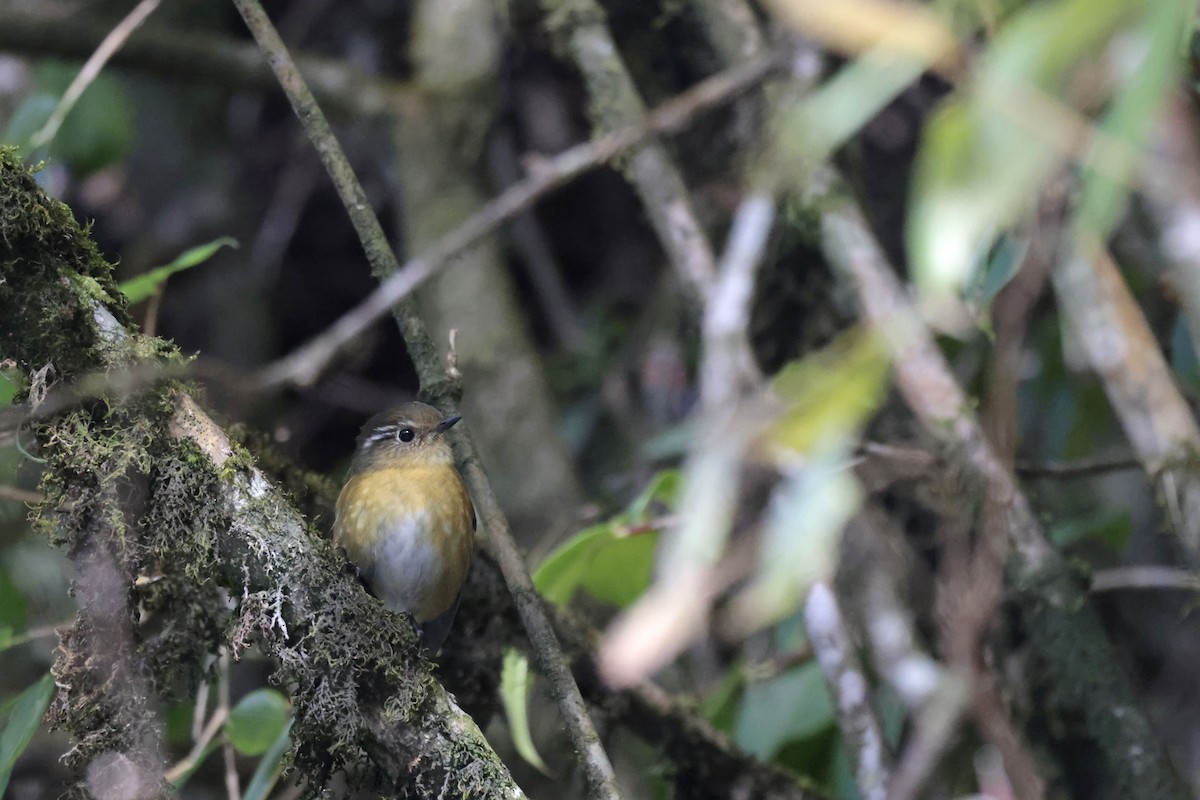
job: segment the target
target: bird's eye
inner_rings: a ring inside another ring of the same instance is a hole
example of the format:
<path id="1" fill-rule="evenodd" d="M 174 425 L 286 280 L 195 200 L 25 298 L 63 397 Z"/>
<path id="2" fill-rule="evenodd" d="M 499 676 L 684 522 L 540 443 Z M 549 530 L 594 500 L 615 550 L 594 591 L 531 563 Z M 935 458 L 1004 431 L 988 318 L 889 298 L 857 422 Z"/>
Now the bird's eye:
<path id="1" fill-rule="evenodd" d="M 415 436 L 414 431 L 410 428 L 405 427 L 399 430 L 397 437 L 400 442 L 407 443 L 411 442 Z"/>

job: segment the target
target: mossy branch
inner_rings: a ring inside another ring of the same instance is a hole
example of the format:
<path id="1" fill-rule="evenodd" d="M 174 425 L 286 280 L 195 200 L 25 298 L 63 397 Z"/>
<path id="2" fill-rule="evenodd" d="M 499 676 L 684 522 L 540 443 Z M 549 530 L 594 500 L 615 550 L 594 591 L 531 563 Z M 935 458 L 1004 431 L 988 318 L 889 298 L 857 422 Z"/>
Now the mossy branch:
<path id="1" fill-rule="evenodd" d="M 60 689 L 52 718 L 79 737 L 71 762 L 80 769 L 113 752 L 145 779 L 161 782 L 161 739 L 152 706 L 190 689 L 198 675 L 200 656 L 223 644 L 238 654 L 253 644 L 280 664 L 272 679 L 287 690 L 294 702 L 294 766 L 319 784 L 337 770 L 376 790 L 405 795 L 446 788 L 457 795 L 507 798 L 524 796 L 475 725 L 432 677 L 403 618 L 388 613 L 357 586 L 327 542 L 312 532 L 301 514 L 181 388 L 164 381 L 135 396 L 106 395 L 40 422 L 36 434 L 47 462 L 36 520 L 80 567 L 77 591 L 85 606 L 75 626 L 63 634 L 56 675 Z M 0 150 L 0 200 L 7 211 L 0 223 L 0 318 L 12 322 L 4 328 L 4 354 L 29 373 L 51 362 L 62 381 L 104 368 L 127 368 L 149 358 L 179 359 L 169 345 L 133 332 L 110 269 L 65 206 L 46 197 L 10 150 Z M 109 692 L 132 681 L 142 681 L 150 691 Z"/>

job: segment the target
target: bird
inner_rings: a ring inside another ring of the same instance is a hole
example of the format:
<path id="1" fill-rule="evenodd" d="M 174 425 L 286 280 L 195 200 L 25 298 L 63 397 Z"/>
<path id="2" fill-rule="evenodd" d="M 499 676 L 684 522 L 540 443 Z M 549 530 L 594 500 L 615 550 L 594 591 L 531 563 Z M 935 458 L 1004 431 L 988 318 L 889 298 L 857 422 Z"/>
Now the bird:
<path id="1" fill-rule="evenodd" d="M 391 611 L 410 615 L 420 633 L 421 647 L 435 656 L 450 629 L 474 551 L 475 512 L 457 467 L 446 434 L 462 417 L 446 416 L 430 405 L 413 400 L 377 414 L 363 425 L 347 477 L 336 503 L 333 541 L 340 547 L 365 587 Z"/>

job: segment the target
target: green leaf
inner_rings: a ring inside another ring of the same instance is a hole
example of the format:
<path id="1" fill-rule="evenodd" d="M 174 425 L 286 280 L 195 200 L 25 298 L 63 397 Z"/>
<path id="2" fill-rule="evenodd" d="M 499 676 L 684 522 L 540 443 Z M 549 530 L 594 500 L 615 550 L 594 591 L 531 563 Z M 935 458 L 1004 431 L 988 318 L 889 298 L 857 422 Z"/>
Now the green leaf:
<path id="1" fill-rule="evenodd" d="M 850 437 L 878 407 L 886 387 L 889 361 L 877 337 L 868 331 L 857 329 L 843 335 L 819 352 L 785 366 L 773 380 L 773 388 L 787 407 L 785 414 L 772 427 L 768 434 L 770 445 L 776 450 L 803 454 L 831 441 Z"/>
<path id="2" fill-rule="evenodd" d="M 263 688 L 246 695 L 232 710 L 225 726 L 225 732 L 230 742 L 238 752 L 244 755 L 255 756 L 265 753 L 277 740 L 290 724 L 290 703 L 281 693 L 273 689 Z"/>
<path id="3" fill-rule="evenodd" d="M 801 102 L 791 107 L 779 123 L 779 161 L 770 164 L 768 168 L 787 177 L 793 184 L 803 186 L 816 167 L 827 160 L 883 108 L 920 77 L 929 65 L 915 57 L 884 48 L 869 52 L 844 67 Z"/>
<path id="4" fill-rule="evenodd" d="M 27 96 L 12 114 L 3 134 L 3 143 L 25 147 L 30 138 L 43 126 L 53 113 L 58 101 L 55 96 L 42 92 L 36 92 Z M 30 154 L 24 154 L 27 160 Z"/>
<path id="5" fill-rule="evenodd" d="M 1179 314 L 1173 327 L 1170 339 L 1170 357 L 1171 365 L 1181 389 L 1193 395 L 1200 394 L 1200 362 L 1195 351 L 1188 321 L 1185 314 Z"/>
<path id="6" fill-rule="evenodd" d="M 1179 48 L 1181 31 L 1187 31 L 1193 3 L 1165 0 L 1153 5 L 1139 26 L 1121 46 L 1123 50 L 1140 54 L 1141 62 L 1118 88 L 1100 126 L 1105 137 L 1098 137 L 1088 160 L 1092 165 L 1103 164 L 1103 170 L 1092 168 L 1086 171 L 1077 218 L 1078 225 L 1099 239 L 1105 239 L 1125 210 L 1129 187 L 1135 182 L 1137 169 L 1145 152 L 1147 141 L 1161 115 L 1162 108 L 1183 64 Z M 1121 142 L 1125 147 L 1107 147 L 1102 142 Z"/>
<path id="7" fill-rule="evenodd" d="M 27 746 L 41 723 L 42 718 L 49 704 L 54 688 L 54 678 L 48 672 L 43 678 L 28 687 L 17 696 L 9 707 L 7 724 L 0 736 L 0 796 L 4 795 L 16 761 Z"/>
<path id="8" fill-rule="evenodd" d="M 48 148 L 50 157 L 65 160 L 75 172 L 84 176 L 120 161 L 131 148 L 134 137 L 136 108 L 122 81 L 110 74 L 101 73 L 88 86 L 64 121 Z M 78 67 L 57 62 L 42 62 L 35 68 L 35 80 L 40 88 L 53 94 L 55 106 L 78 71 Z"/>
<path id="9" fill-rule="evenodd" d="M 500 689 L 501 696 L 514 746 L 521 757 L 544 774 L 549 775 L 550 771 L 537 750 L 532 739 L 528 717 L 528 703 L 531 690 L 531 681 L 528 659 L 522 654 L 511 648 L 505 651 L 502 667 Z"/>
<path id="10" fill-rule="evenodd" d="M 558 605 L 567 606 L 578 588 L 584 588 L 598 598 L 622 607 L 628 605 L 645 591 L 651 581 L 654 555 L 658 537 L 656 530 L 627 534 L 617 521 L 588 527 L 558 547 L 538 566 L 533 575 L 534 585 L 545 598 Z"/>
<path id="11" fill-rule="evenodd" d="M 203 263 L 211 258 L 221 247 L 226 246 L 236 249 L 238 245 L 237 241 L 229 236 L 220 238 L 187 250 L 170 263 L 164 266 L 158 267 L 120 284 L 119 287 L 131 304 L 139 302 L 149 297 L 172 275 Z"/>
<path id="12" fill-rule="evenodd" d="M 290 730 L 294 721 L 290 718 L 259 762 L 249 784 L 242 796 L 243 800 L 264 800 L 277 782 L 282 770 L 281 766 L 282 758 L 290 747 Z"/>
<path id="13" fill-rule="evenodd" d="M 750 683 L 746 688 L 734 734 L 736 741 L 742 748 L 763 759 L 771 760 L 785 743 L 816 734 L 835 723 L 833 703 L 823 675 L 814 661 L 765 680 Z"/>
<path id="14" fill-rule="evenodd" d="M 1132 521 L 1128 509 L 1098 508 L 1086 514 L 1056 521 L 1049 526 L 1047 533 L 1052 543 L 1061 549 L 1077 544 L 1087 539 L 1105 544 L 1114 554 L 1126 546 L 1132 529 Z"/>
<path id="15" fill-rule="evenodd" d="M 576 589 L 582 581 L 591 558 L 598 549 L 613 538 L 610 523 L 603 523 L 584 530 L 569 539 L 549 554 L 535 570 L 532 576 L 533 584 L 545 598 L 556 605 L 565 606 L 569 603 Z"/>
<path id="16" fill-rule="evenodd" d="M 743 697 L 746 681 L 744 666 L 739 663 L 731 666 L 726 672 L 717 688 L 701 703 L 700 712 L 715 728 L 728 733 L 732 730 L 737 719 L 739 704 Z"/>
<path id="17" fill-rule="evenodd" d="M 929 119 L 915 165 L 908 237 L 915 284 L 925 301 L 961 291 L 974 264 L 986 253 L 998 231 L 1011 227 L 1027 213 L 1040 184 L 1056 174 L 1055 166 L 1065 160 L 1064 143 L 1075 135 L 1061 115 L 1047 114 L 1074 67 L 1088 59 L 1147 3 L 1127 0 L 1064 0 L 1060 2 L 1032 4 L 1013 16 L 981 60 L 974 83 Z"/>
<path id="18" fill-rule="evenodd" d="M 970 277 L 964 293 L 966 299 L 982 316 L 981 323 L 990 326 L 990 314 L 986 313 L 992 302 L 999 293 L 1018 273 L 1029 247 L 1028 238 L 1006 235 L 1001 238 L 987 258 L 980 262 L 977 268 Z"/>
<path id="19" fill-rule="evenodd" d="M 651 504 L 658 502 L 670 508 L 674 508 L 677 502 L 681 481 L 681 471 L 677 469 L 668 469 L 658 472 L 628 508 L 627 513 L 630 520 L 635 523 L 645 522 Z"/>
<path id="20" fill-rule="evenodd" d="M 617 536 L 595 551 L 590 564 L 583 574 L 581 586 L 596 598 L 622 608 L 629 606 L 648 589 L 653 576 L 653 568 L 658 539 L 658 531 L 644 531 Z"/>

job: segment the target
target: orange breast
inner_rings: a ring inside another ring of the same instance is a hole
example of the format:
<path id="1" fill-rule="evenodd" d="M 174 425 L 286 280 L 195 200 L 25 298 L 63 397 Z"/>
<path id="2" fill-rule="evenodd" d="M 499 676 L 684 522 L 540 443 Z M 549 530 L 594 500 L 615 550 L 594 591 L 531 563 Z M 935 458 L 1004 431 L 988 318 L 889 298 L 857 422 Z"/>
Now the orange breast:
<path id="1" fill-rule="evenodd" d="M 339 495 L 334 530 L 335 542 L 345 549 L 349 559 L 357 566 L 374 593 L 393 611 L 411 613 L 418 622 L 426 622 L 451 607 L 468 572 L 473 546 L 473 514 L 470 500 L 457 472 L 451 466 L 432 467 L 411 467 L 371 470 L 351 477 Z"/>

